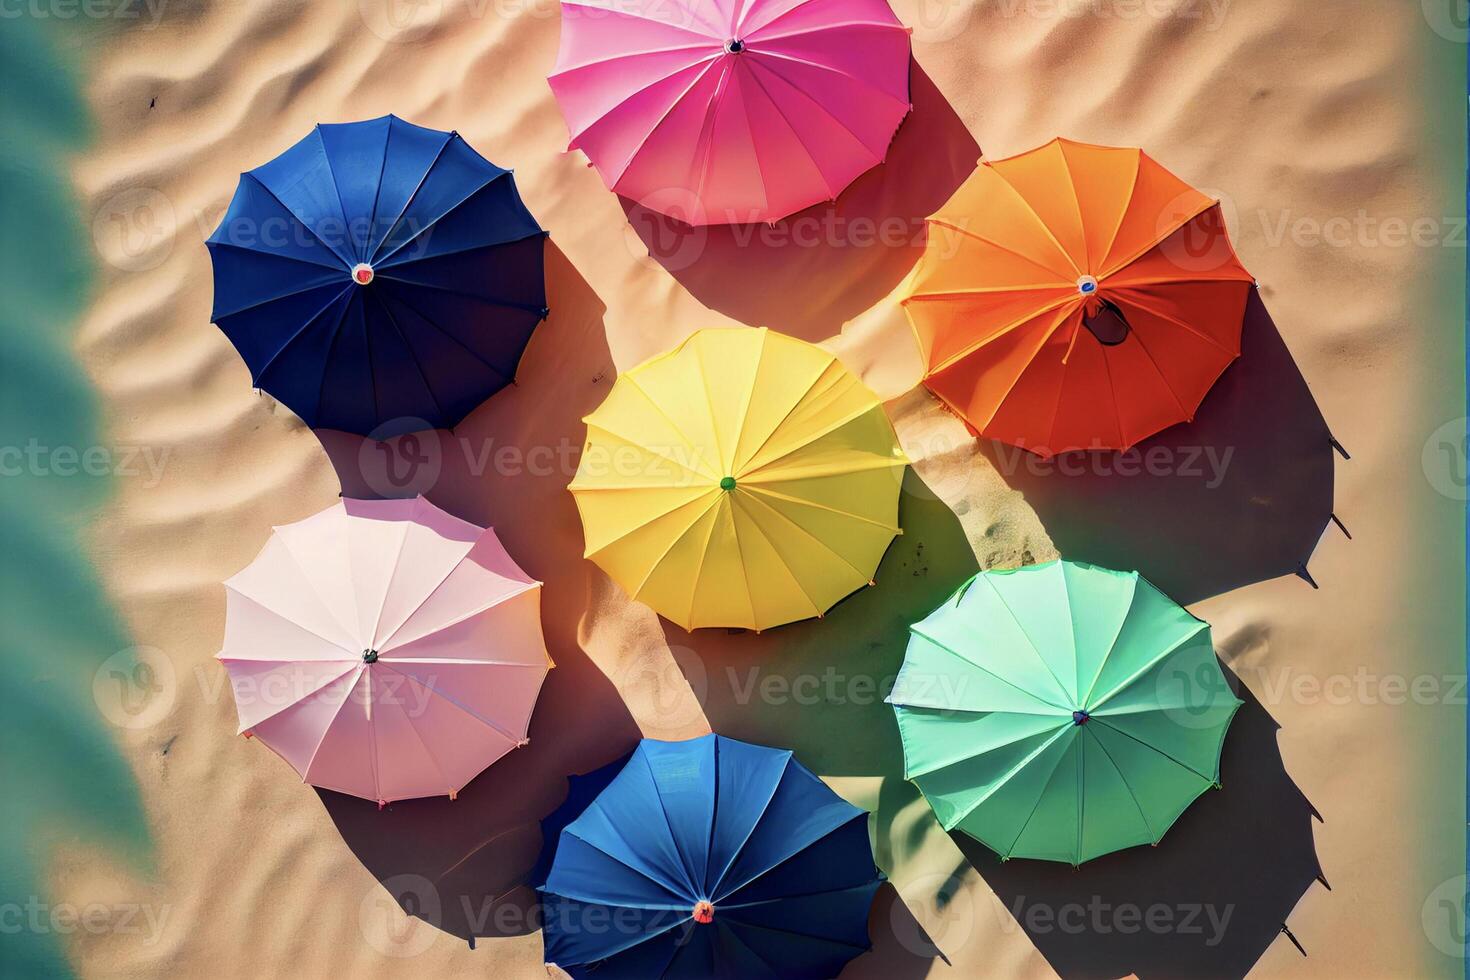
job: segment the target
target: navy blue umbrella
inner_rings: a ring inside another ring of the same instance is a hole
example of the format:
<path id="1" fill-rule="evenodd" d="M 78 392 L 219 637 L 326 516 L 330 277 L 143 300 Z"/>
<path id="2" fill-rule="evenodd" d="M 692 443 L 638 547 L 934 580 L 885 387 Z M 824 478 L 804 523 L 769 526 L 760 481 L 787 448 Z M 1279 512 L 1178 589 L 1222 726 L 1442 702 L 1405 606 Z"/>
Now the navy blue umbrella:
<path id="1" fill-rule="evenodd" d="M 867 924 L 872 898 L 882 879 L 873 862 L 865 812 L 842 800 L 788 752 L 711 735 L 684 742 L 643 741 L 613 779 L 559 834 L 542 894 L 545 958 L 577 978 L 823 978 L 835 976 L 849 960 L 870 948 Z"/>
<path id="2" fill-rule="evenodd" d="M 242 175 L 226 216 L 208 241 L 215 281 L 213 318 L 245 359 L 256 385 L 286 405 L 309 425 L 383 437 L 430 427 L 451 427 L 512 379 L 533 330 L 547 314 L 544 279 L 544 232 L 519 198 L 512 174 L 480 157 L 458 134 L 424 128 L 387 116 L 358 123 L 322 125 L 274 160 Z"/>

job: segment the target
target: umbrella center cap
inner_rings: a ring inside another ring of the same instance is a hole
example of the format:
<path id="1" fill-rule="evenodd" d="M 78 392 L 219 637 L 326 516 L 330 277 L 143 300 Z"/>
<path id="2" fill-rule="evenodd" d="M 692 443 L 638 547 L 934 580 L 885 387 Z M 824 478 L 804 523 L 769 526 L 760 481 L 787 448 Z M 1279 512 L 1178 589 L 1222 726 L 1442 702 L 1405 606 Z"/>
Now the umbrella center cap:
<path id="1" fill-rule="evenodd" d="M 1086 296 L 1090 296 L 1096 292 L 1098 288 L 1098 281 L 1095 277 L 1088 275 L 1084 275 L 1078 279 L 1076 284 L 1079 294 Z"/>
<path id="2" fill-rule="evenodd" d="M 745 50 L 745 44 L 742 40 L 735 38 L 731 38 L 725 42 L 725 51 L 730 54 L 739 54 Z"/>
<path id="3" fill-rule="evenodd" d="M 362 653 L 362 660 L 364 664 L 372 664 L 377 662 L 379 658 L 378 651 L 371 649 L 365 649 Z"/>
<path id="4" fill-rule="evenodd" d="M 366 285 L 372 282 L 374 275 L 374 271 L 370 264 L 364 263 L 359 263 L 352 268 L 352 276 L 354 281 L 360 285 Z"/>
<path id="5" fill-rule="evenodd" d="M 1085 724 L 1089 719 L 1090 715 L 1086 711 L 1080 710 L 1072 711 L 1072 717 L 1074 724 L 1079 726 Z"/>
<path id="6" fill-rule="evenodd" d="M 692 913 L 694 919 L 697 923 L 704 924 L 708 924 L 713 921 L 714 913 L 714 907 L 709 901 L 699 901 L 694 907 Z"/>
<path id="7" fill-rule="evenodd" d="M 720 489 L 726 491 L 732 490 L 736 487 L 737 483 L 736 479 L 732 476 L 727 476 L 722 478 L 719 484 Z"/>

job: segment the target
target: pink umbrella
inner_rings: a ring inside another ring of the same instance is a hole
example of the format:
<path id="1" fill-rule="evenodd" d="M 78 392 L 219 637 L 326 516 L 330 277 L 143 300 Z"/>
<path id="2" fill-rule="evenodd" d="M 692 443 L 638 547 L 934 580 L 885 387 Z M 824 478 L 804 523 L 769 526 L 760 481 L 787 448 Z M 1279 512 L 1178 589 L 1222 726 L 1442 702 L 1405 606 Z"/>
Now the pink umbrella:
<path id="1" fill-rule="evenodd" d="M 257 737 L 291 764 L 307 783 L 380 802 L 456 793 L 490 764 L 525 741 L 529 719 L 550 663 L 540 627 L 540 585 L 514 564 L 493 532 L 457 519 L 420 497 L 412 500 L 345 500 L 305 520 L 276 528 L 256 560 L 228 581 L 225 638 L 220 658 L 229 673 L 243 735 Z"/>
<path id="2" fill-rule="evenodd" d="M 612 191 L 694 225 L 776 220 L 817 202 L 835 199 L 852 180 L 883 160 L 896 129 L 911 107 L 909 93 L 909 35 L 884 0 L 562 0 L 563 24 L 558 62 L 549 80 L 572 134 L 569 149 L 583 149 Z"/>

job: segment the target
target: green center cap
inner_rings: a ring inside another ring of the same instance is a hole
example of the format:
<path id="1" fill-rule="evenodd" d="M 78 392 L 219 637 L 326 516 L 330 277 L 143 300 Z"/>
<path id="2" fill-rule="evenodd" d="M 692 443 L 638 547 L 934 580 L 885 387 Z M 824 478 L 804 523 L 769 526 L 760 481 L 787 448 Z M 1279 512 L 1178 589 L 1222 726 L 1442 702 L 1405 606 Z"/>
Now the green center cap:
<path id="1" fill-rule="evenodd" d="M 734 489 L 736 486 L 736 481 L 734 477 L 730 476 L 722 478 L 719 485 L 722 490 L 728 491 Z"/>

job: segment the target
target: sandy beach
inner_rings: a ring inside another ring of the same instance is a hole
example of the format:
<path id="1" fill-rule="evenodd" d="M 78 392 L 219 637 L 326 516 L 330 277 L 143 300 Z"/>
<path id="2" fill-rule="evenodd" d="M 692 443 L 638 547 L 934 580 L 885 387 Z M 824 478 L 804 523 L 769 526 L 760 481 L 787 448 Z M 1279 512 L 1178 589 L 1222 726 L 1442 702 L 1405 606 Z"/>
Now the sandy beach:
<path id="1" fill-rule="evenodd" d="M 88 534 L 88 549 L 129 632 L 164 677 L 142 721 L 109 728 L 138 782 L 154 850 L 143 872 L 79 838 L 51 854 L 50 888 L 60 901 L 134 903 L 155 913 L 147 929 L 66 936 L 67 958 L 84 978 L 547 975 L 525 875 L 540 848 L 538 821 L 564 798 L 566 778 L 625 755 L 639 737 L 682 738 L 710 731 L 791 749 L 848 800 L 874 811 L 874 851 L 889 880 L 872 913 L 875 950 L 851 963 L 844 977 L 1460 976 L 1464 968 L 1464 458 L 1444 426 L 1462 418 L 1464 32 L 1417 3 L 1240 0 L 1070 3 L 1035 0 L 893 0 L 913 35 L 912 108 L 884 163 L 839 197 L 772 226 L 680 230 L 612 194 L 576 152 L 546 82 L 559 41 L 557 0 L 200 1 L 168 5 L 80 52 L 95 135 L 72 174 L 95 245 L 98 282 L 73 345 L 103 404 L 106 440 L 139 453 Z M 1194 422 L 1145 442 L 1163 450 L 1136 466 L 1049 467 L 975 440 L 917 384 L 920 361 L 894 293 L 922 250 L 923 221 L 985 156 L 1008 157 L 1056 137 L 1138 147 L 1223 203 L 1236 249 L 1259 283 L 1242 351 Z M 513 168 L 522 199 L 546 229 L 549 318 L 534 336 L 516 380 L 456 428 L 377 444 L 308 428 L 263 393 L 211 319 L 211 272 L 205 245 L 243 171 L 273 158 L 316 124 L 390 114 L 459 133 L 497 165 Z M 1073 869 L 998 860 L 945 834 L 903 772 L 896 725 L 881 692 L 901 663 L 906 630 L 974 570 L 1044 561 L 1060 554 L 1141 572 L 1213 625 L 1216 648 L 1246 702 L 1225 745 L 1221 790 L 1202 797 L 1162 842 Z M 755 634 L 686 633 L 632 602 L 587 560 L 569 483 L 588 414 L 621 371 L 706 326 L 763 325 L 828 346 L 884 397 L 910 459 L 897 539 L 871 587 L 817 621 Z M 226 604 L 220 583 L 252 560 L 272 530 L 327 506 L 346 496 L 424 495 L 459 517 L 491 527 L 543 589 L 545 638 L 556 662 L 531 723 L 531 743 L 482 774 L 459 797 L 376 806 L 304 786 L 278 757 L 241 737 L 218 652 Z"/>

